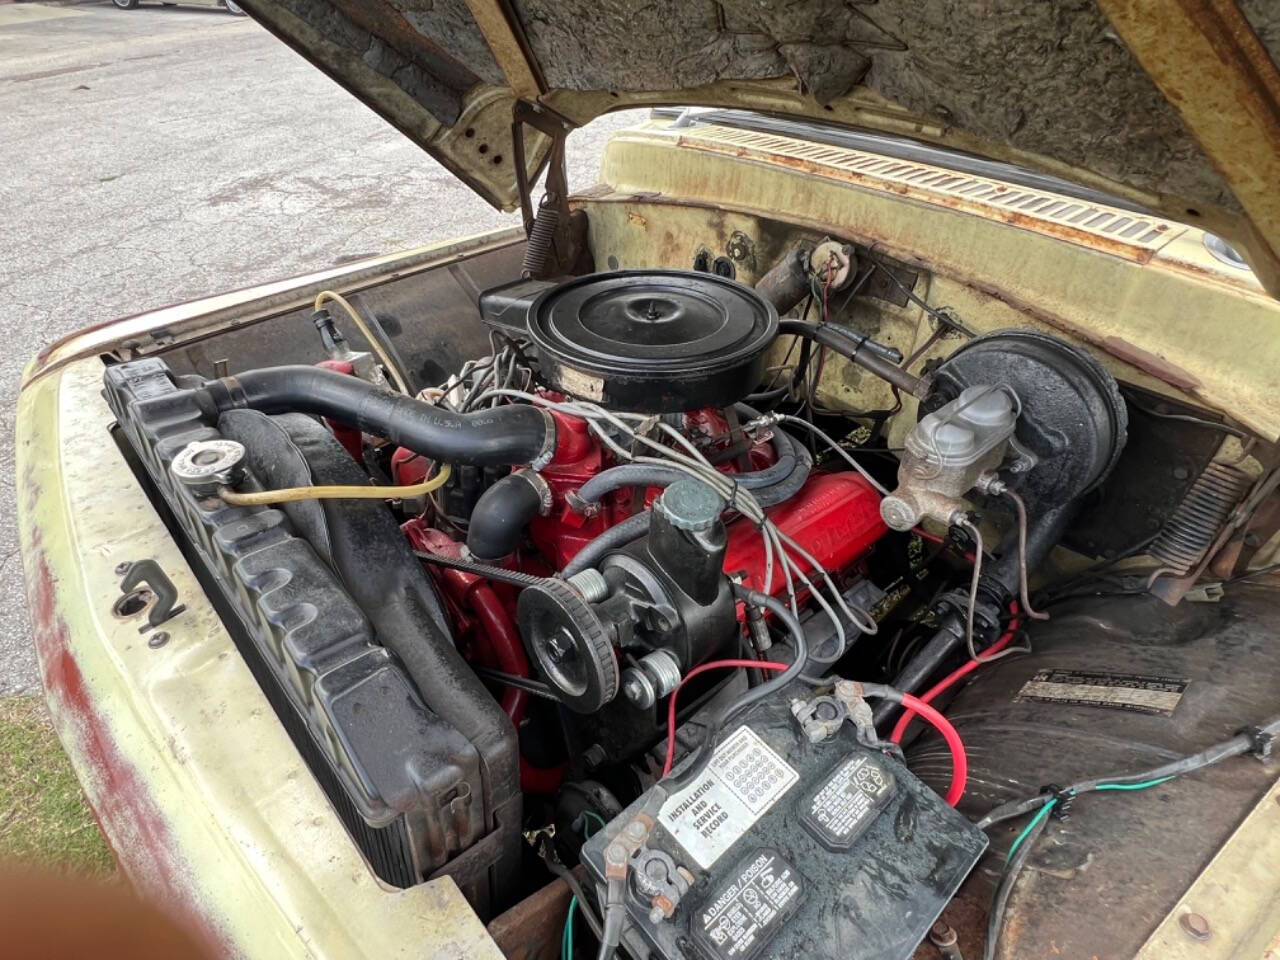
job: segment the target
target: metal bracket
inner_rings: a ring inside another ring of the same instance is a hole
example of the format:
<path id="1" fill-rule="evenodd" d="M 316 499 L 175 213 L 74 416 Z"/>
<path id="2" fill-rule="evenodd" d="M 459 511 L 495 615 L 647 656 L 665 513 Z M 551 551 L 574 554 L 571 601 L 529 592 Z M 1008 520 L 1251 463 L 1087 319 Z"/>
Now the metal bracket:
<path id="1" fill-rule="evenodd" d="M 1225 593 L 1222 582 L 1209 582 L 1195 585 L 1184 594 L 1183 599 L 1188 602 L 1216 603 L 1223 599 Z"/>
<path id="2" fill-rule="evenodd" d="M 126 595 L 145 583 L 150 587 L 155 597 L 148 613 L 148 623 L 139 629 L 138 633 L 144 633 L 172 619 L 185 610 L 185 605 L 177 603 L 177 592 L 172 582 L 154 559 L 147 559 L 130 563 L 122 579 L 120 587 L 122 594 Z"/>
<path id="3" fill-rule="evenodd" d="M 1261 728 L 1256 726 L 1243 728 L 1239 733 L 1248 736 L 1251 742 L 1249 755 L 1264 762 L 1271 758 L 1275 738 L 1274 734 L 1266 732 Z"/>
<path id="4" fill-rule="evenodd" d="M 546 201 L 558 203 L 567 201 L 567 181 L 565 169 L 564 145 L 568 135 L 576 126 L 568 119 L 542 105 L 524 100 L 515 100 L 512 111 L 512 138 L 517 186 L 526 233 L 531 232 L 535 216 L 531 194 L 531 179 L 527 173 L 523 129 L 526 124 L 552 138 L 553 145 L 544 164 L 547 170 Z M 536 180 L 542 168 L 533 174 L 532 180 Z M 567 204 L 564 213 L 567 220 Z"/>

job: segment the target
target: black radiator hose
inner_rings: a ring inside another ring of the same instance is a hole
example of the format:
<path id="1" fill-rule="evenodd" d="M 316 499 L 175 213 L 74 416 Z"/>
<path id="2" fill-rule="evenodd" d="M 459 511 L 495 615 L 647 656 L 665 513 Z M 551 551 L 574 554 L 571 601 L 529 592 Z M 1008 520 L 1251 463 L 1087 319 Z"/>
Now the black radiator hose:
<path id="1" fill-rule="evenodd" d="M 470 516 L 467 534 L 466 545 L 473 558 L 480 562 L 494 563 L 508 556 L 514 551 L 527 524 L 549 504 L 550 492 L 545 480 L 531 470 L 520 470 L 503 478 L 487 489 L 477 502 Z"/>
<path id="2" fill-rule="evenodd" d="M 292 365 L 251 370 L 219 379 L 205 381 L 200 391 L 214 417 L 231 409 L 248 408 L 271 414 L 294 412 L 323 416 L 378 436 L 436 461 L 479 466 L 539 464 L 549 458 L 555 443 L 554 421 L 542 409 L 524 403 L 461 414 L 380 388 L 352 376 L 312 366 Z"/>

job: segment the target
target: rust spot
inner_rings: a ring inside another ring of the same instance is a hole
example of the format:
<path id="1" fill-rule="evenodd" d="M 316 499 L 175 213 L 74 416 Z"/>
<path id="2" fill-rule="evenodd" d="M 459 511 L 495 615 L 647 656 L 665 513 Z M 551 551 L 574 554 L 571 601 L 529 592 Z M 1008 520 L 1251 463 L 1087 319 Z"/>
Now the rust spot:
<path id="1" fill-rule="evenodd" d="M 627 216 L 628 222 L 636 226 L 643 228 L 647 228 L 647 219 L 642 215 L 633 211 L 628 211 Z"/>
<path id="2" fill-rule="evenodd" d="M 1181 389 L 1194 393 L 1202 385 L 1200 380 L 1187 371 L 1159 356 L 1118 337 L 1109 336 L 1102 339 L 1101 344 L 1108 352 L 1159 379 Z"/>
<path id="3" fill-rule="evenodd" d="M 33 637 L 41 668 L 45 695 L 62 744 L 72 759 L 91 799 L 93 812 L 116 858 L 135 885 L 151 894 L 207 948 L 210 956 L 235 956 L 238 951 L 209 915 L 203 911 L 200 896 L 192 881 L 190 867 L 180 858 L 167 821 L 152 799 L 144 778 L 116 746 L 111 729 L 89 691 L 68 642 L 68 628 L 58 611 L 57 582 L 47 563 L 37 528 L 26 556 L 26 583 Z M 32 490 L 36 486 L 28 477 L 23 481 Z"/>
<path id="4" fill-rule="evenodd" d="M 790 169 L 827 180 L 851 184 L 875 191 L 891 193 L 959 211 L 972 213 L 1048 236 L 1066 240 L 1081 246 L 1116 255 L 1137 263 L 1149 262 L 1154 253 L 1152 249 L 1020 211 L 897 181 L 859 173 L 855 171 L 757 148 L 736 147 L 730 150 L 718 143 L 682 138 L 676 144 L 683 148 L 767 162 L 773 166 Z M 1008 189 L 994 184 L 998 191 Z"/>
<path id="5" fill-rule="evenodd" d="M 568 886 L 563 879 L 558 878 L 497 917 L 488 926 L 488 932 L 505 956 L 509 958 L 549 957 L 554 955 L 562 932 L 571 894 Z M 573 872 L 581 878 L 583 870 L 578 866 Z"/>

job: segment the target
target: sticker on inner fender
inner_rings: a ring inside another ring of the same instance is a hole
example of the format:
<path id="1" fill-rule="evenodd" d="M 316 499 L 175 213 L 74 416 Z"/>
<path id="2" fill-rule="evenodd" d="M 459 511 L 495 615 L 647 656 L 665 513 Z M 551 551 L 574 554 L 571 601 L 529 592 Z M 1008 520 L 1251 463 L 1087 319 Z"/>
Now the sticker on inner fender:
<path id="1" fill-rule="evenodd" d="M 657 820 L 701 868 L 708 869 L 770 809 L 799 779 L 798 774 L 747 725 L 739 727 L 717 747 L 713 757 L 700 777 L 665 801 Z"/>
<path id="2" fill-rule="evenodd" d="M 798 872 L 772 848 L 755 851 L 741 862 L 725 883 L 715 887 L 699 908 L 693 926 L 694 939 L 706 953 L 721 960 L 752 960 L 773 940 L 799 908 L 802 901 L 803 882 Z"/>
<path id="3" fill-rule="evenodd" d="M 1015 697 L 1014 702 L 1038 701 L 1102 707 L 1149 714 L 1169 716 L 1173 713 L 1190 682 L 1188 678 L 1177 678 L 1126 674 L 1098 673 L 1053 669 L 1039 671 L 1026 682 Z"/>

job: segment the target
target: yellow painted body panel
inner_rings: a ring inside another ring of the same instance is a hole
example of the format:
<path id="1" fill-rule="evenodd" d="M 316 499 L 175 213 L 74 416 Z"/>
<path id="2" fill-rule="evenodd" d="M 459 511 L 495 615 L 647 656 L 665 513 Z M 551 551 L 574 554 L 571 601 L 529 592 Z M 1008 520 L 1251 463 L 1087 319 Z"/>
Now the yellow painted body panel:
<path id="1" fill-rule="evenodd" d="M 221 955 L 273 958 L 494 958 L 502 956 L 450 878 L 438 879 L 403 891 L 378 883 L 302 761 L 169 534 L 107 432 L 112 417 L 101 395 L 102 363 L 82 358 L 29 385 L 20 396 L 17 441 L 18 506 L 33 627 L 49 707 L 61 739 L 125 872 L 138 889 L 195 922 Z M 110 612 L 118 594 L 117 563 L 153 557 L 172 579 L 187 609 L 165 625 L 169 643 L 152 650 L 138 631 L 143 616 L 121 619 Z"/>
<path id="2" fill-rule="evenodd" d="M 1280 955 L 1280 882 L 1280 787 L 1272 786 L 1175 907 L 1153 933 L 1134 960 L 1273 960 Z M 1207 920 L 1212 934 L 1206 941 L 1189 937 L 1183 926 L 1183 917 L 1194 912 Z"/>
<path id="3" fill-rule="evenodd" d="M 520 228 L 509 228 L 451 240 L 239 290 L 219 294 L 91 326 L 71 334 L 44 348 L 27 366 L 22 377 L 24 386 L 80 358 L 113 354 L 122 359 L 131 359 L 237 328 L 311 304 L 318 293 L 326 289 L 349 291 L 423 271 L 523 241 L 524 235 Z"/>

